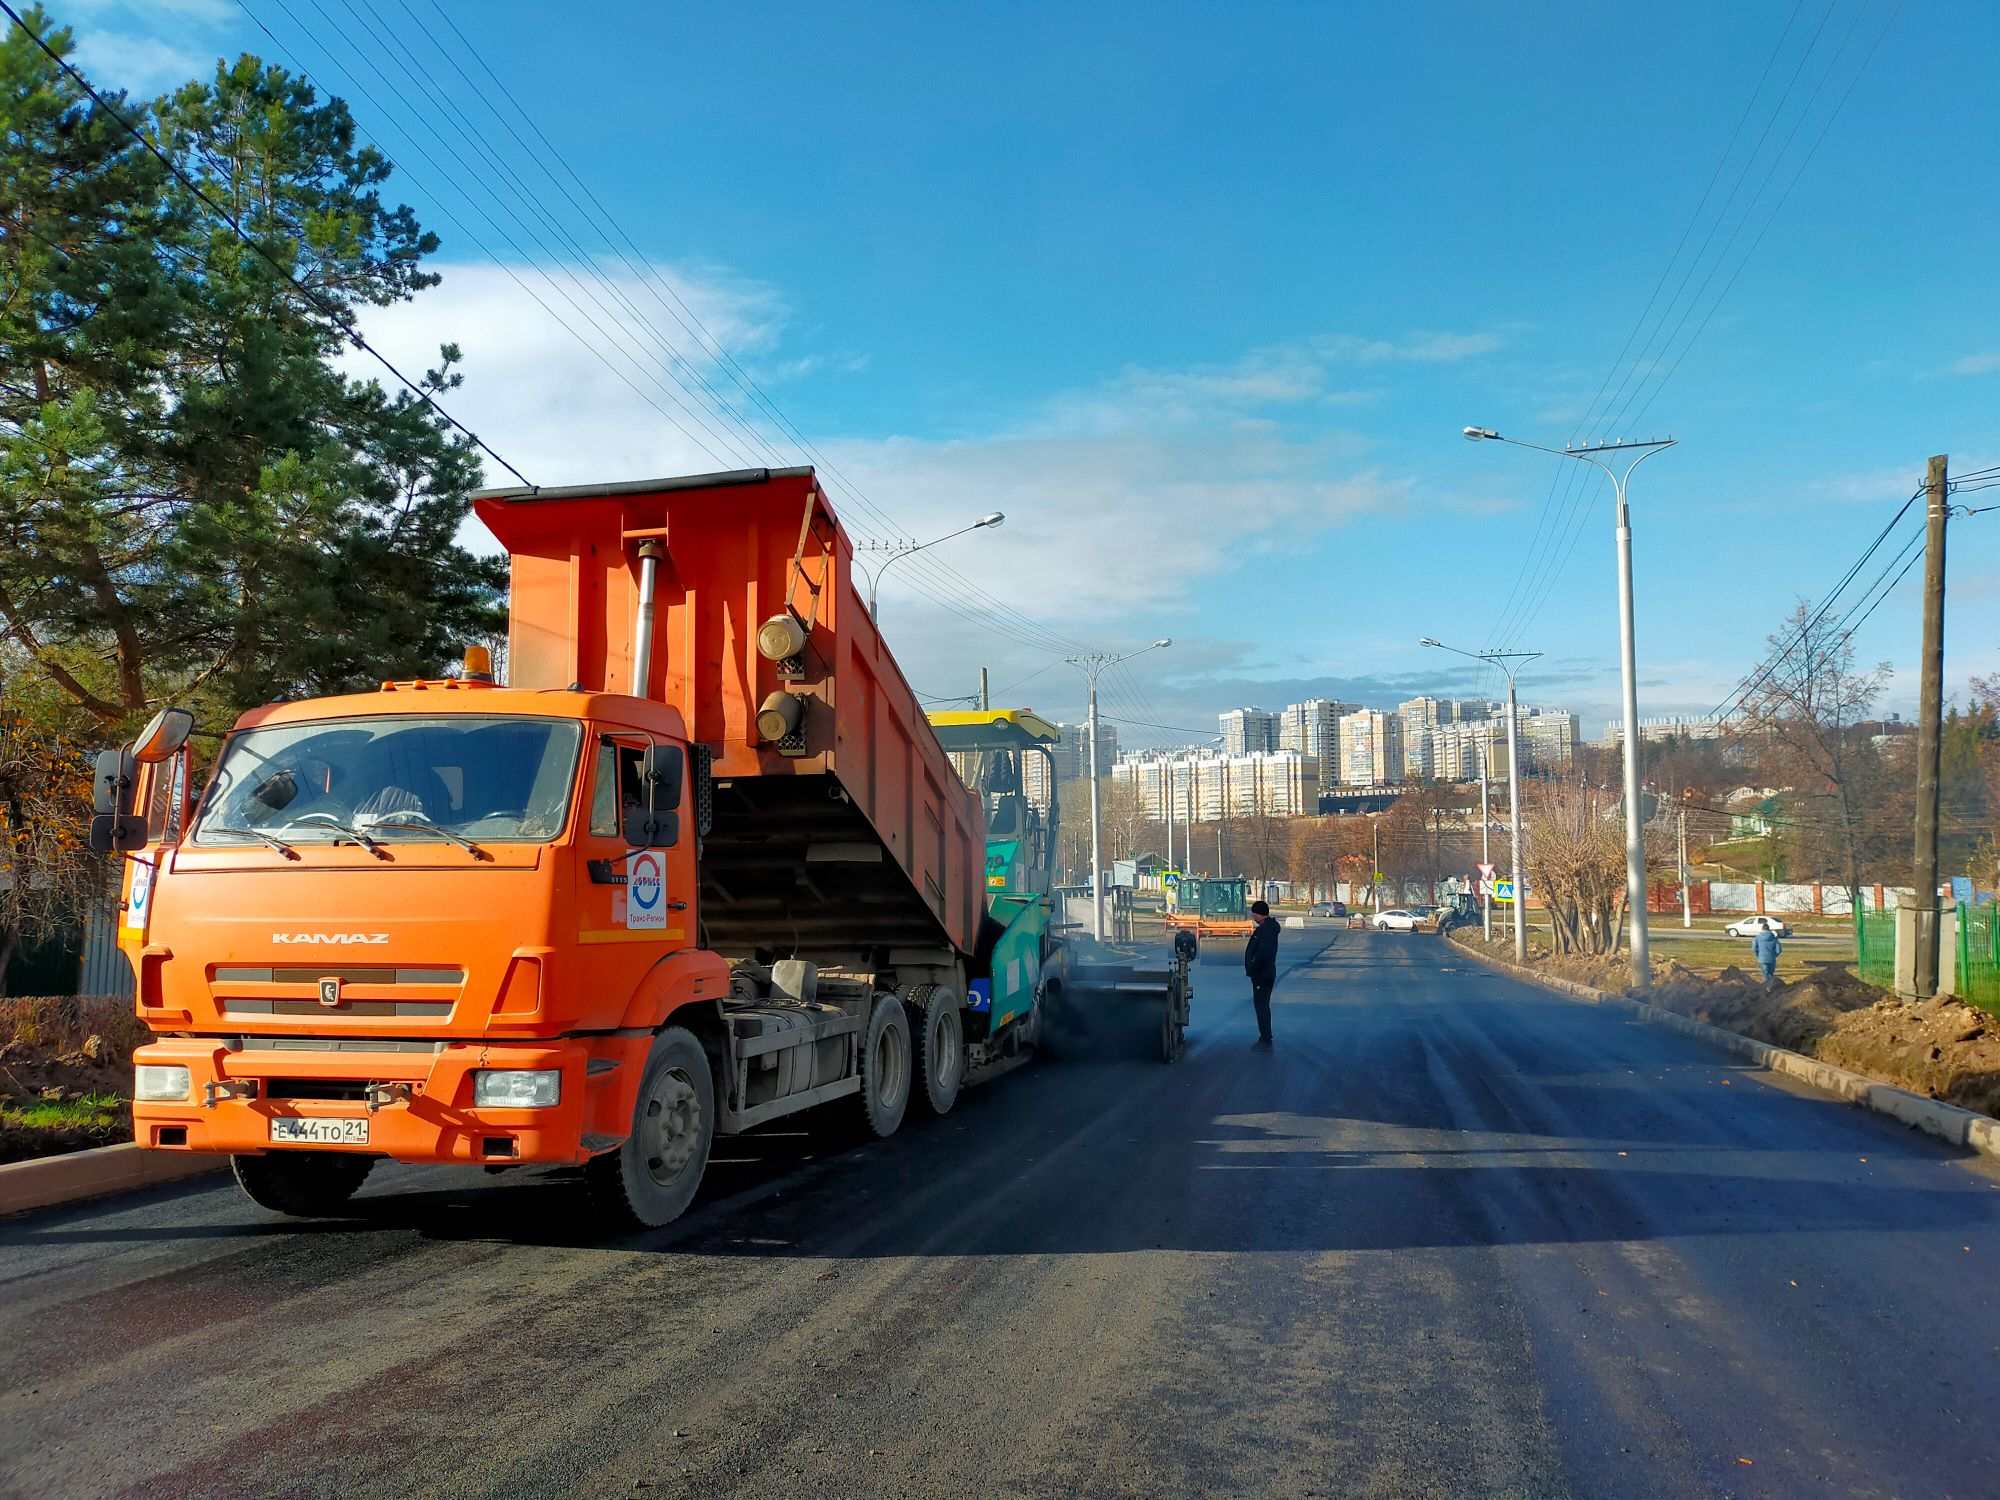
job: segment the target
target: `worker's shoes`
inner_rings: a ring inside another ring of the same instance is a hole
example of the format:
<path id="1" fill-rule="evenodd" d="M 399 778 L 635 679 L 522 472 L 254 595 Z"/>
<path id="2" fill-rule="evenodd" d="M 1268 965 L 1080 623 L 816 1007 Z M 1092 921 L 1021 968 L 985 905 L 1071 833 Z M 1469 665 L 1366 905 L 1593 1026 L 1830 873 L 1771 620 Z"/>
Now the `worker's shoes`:
<path id="1" fill-rule="evenodd" d="M 1273 1040 L 1269 1037 L 1260 1037 L 1257 1041 L 1252 1044 L 1252 1050 L 1270 1050 L 1273 1046 Z"/>

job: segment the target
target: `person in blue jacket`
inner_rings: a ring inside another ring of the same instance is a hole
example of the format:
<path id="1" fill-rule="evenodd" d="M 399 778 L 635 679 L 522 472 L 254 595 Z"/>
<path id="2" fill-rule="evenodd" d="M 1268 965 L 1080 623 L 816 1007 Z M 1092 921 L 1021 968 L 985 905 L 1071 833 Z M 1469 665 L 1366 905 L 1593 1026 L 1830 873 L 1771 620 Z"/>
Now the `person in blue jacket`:
<path id="1" fill-rule="evenodd" d="M 1267 903 L 1260 900 L 1251 904 L 1250 911 L 1256 924 L 1246 946 L 1244 966 L 1252 987 L 1252 996 L 1259 1033 L 1255 1048 L 1268 1049 L 1272 1047 L 1271 1008 L 1271 993 L 1275 983 L 1280 924 L 1271 914 Z"/>
<path id="2" fill-rule="evenodd" d="M 1752 940 L 1753 954 L 1761 968 L 1764 980 L 1767 985 L 1775 981 L 1776 962 L 1782 950 L 1779 939 L 1768 923 L 1760 920 L 1758 931 Z"/>

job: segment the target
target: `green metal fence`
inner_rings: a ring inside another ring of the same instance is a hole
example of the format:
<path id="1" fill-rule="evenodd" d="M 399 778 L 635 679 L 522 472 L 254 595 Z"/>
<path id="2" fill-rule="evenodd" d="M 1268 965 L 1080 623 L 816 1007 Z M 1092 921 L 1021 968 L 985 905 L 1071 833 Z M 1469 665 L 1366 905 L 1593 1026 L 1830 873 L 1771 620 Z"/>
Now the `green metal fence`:
<path id="1" fill-rule="evenodd" d="M 2000 904 L 1987 902 L 1976 905 L 1958 903 L 1956 991 L 1960 999 L 2000 1015 Z"/>
<path id="2" fill-rule="evenodd" d="M 1885 989 L 1893 988 L 1895 977 L 1895 910 L 1872 911 L 1859 906 L 1853 912 L 1857 959 L 1855 967 L 1857 975 L 1866 982 Z"/>
<path id="3" fill-rule="evenodd" d="M 2000 905 L 1990 902 L 1975 904 L 1957 903 L 1954 991 L 1959 999 L 2000 1015 Z M 1865 982 L 1892 989 L 1895 981 L 1895 910 L 1878 911 L 1858 910 L 1853 914 L 1857 956 L 1856 972 Z"/>

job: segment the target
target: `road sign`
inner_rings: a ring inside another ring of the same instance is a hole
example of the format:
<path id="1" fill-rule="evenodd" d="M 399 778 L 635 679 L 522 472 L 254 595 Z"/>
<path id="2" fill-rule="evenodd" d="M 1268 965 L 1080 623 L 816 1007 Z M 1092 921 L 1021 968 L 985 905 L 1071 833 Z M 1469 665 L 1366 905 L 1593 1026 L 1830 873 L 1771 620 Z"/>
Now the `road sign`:
<path id="1" fill-rule="evenodd" d="M 1476 868 L 1482 878 L 1490 881 L 1496 877 L 1496 867 L 1492 864 L 1476 862 Z"/>
<path id="2" fill-rule="evenodd" d="M 1498 902 L 1505 903 L 1510 903 L 1514 900 L 1515 890 L 1515 882 L 1510 879 L 1496 879 L 1491 884 L 1493 899 Z"/>

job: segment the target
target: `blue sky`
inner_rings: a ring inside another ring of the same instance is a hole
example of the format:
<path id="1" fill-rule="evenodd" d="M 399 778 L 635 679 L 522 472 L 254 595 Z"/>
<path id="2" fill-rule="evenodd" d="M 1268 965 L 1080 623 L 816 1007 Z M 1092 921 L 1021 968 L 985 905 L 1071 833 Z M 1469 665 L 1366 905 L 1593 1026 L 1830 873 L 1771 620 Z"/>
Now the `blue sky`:
<path id="1" fill-rule="evenodd" d="M 1219 708 L 1329 692 L 1377 702 L 1490 687 L 1415 641 L 1543 649 L 1523 695 L 1577 708 L 1591 734 L 1617 709 L 1616 600 L 1609 486 L 1551 487 L 1562 461 L 1457 436 L 1472 421 L 1543 442 L 1671 431 L 1683 445 L 1643 467 L 1633 484 L 1642 714 L 1708 711 L 1751 667 L 1797 595 L 1821 596 L 1916 485 L 1933 451 L 1965 470 L 2000 464 L 2000 306 L 1993 271 L 2000 9 L 1982 1 L 1808 0 L 1647 8 L 1590 4 L 1333 6 L 679 7 L 591 5 L 587 25 L 557 25 L 543 3 L 440 3 L 632 241 L 615 241 L 536 164 L 537 139 L 426 0 L 77 0 L 58 7 L 97 77 L 149 92 L 244 47 L 281 59 L 259 18 L 406 168 L 395 188 L 444 238 L 445 285 L 370 329 L 412 359 L 455 337 L 469 358 L 455 409 L 538 482 L 640 477 L 799 454 L 789 435 L 685 418 L 657 328 L 699 376 L 763 421 L 756 399 L 671 319 L 666 285 L 861 496 L 846 513 L 857 533 L 931 536 L 996 507 L 1010 519 L 889 572 L 882 612 L 913 683 L 932 694 L 969 691 L 983 661 L 1012 695 L 1067 716 L 1080 696 L 1053 638 L 1120 650 L 1169 633 L 1177 643 L 1114 678 L 1110 713 L 1204 727 Z M 2000 669 L 2000 512 L 1953 523 L 1947 686 Z M 1857 632 L 1860 656 L 1897 666 L 1890 708 L 1915 702 L 1916 573 Z M 572 234 L 591 271 L 557 270 L 509 172 Z M 529 295 L 567 315 L 595 308 L 590 352 Z"/>

